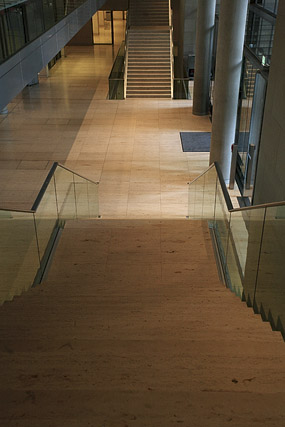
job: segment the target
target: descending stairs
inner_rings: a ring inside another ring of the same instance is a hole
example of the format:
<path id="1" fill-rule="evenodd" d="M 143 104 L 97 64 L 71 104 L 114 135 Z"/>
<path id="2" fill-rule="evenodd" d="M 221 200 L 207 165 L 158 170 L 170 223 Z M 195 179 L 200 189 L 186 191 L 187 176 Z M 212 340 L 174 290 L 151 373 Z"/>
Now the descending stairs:
<path id="1" fill-rule="evenodd" d="M 131 0 L 129 14 L 128 49 L 126 98 L 171 98 L 171 36 L 169 24 L 169 0 Z"/>
<path id="2" fill-rule="evenodd" d="M 91 221 L 69 221 L 63 232 L 46 283 L 31 290 L 21 297 L 3 305 L 0 311 L 1 427 L 22 427 L 153 426 L 172 427 L 181 424 L 187 426 L 223 426 L 263 427 L 265 420 L 273 420 L 265 426 L 283 426 L 285 417 L 284 373 L 285 369 L 284 344 L 279 334 L 272 333 L 268 323 L 264 323 L 221 284 L 217 272 L 207 222 L 182 220 L 103 220 Z"/>

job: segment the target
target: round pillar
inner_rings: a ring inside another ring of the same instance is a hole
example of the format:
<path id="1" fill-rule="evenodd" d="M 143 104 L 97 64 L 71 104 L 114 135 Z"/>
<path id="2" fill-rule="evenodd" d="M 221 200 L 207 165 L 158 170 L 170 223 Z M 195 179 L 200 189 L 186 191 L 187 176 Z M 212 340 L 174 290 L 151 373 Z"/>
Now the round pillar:
<path id="1" fill-rule="evenodd" d="M 198 0 L 196 32 L 196 50 L 195 63 L 194 86 L 193 111 L 193 115 L 207 115 L 209 111 L 209 102 L 210 80 L 212 57 L 212 48 L 213 32 L 215 20 L 215 14 L 216 0 Z"/>
<path id="2" fill-rule="evenodd" d="M 210 157 L 210 163 L 218 162 L 221 168 L 225 181 L 229 182 L 231 157 L 231 147 L 234 142 L 235 136 L 239 93 L 245 30 L 248 4 L 248 0 L 221 0 L 220 11 L 217 50 L 214 90 L 214 99 L 212 125 L 212 133 Z"/>

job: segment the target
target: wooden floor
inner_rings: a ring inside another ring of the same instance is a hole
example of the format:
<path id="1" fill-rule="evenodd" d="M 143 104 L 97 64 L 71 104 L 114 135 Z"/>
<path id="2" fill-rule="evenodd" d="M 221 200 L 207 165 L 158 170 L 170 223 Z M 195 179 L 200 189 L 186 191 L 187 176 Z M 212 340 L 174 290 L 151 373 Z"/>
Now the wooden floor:
<path id="1" fill-rule="evenodd" d="M 0 363 L 1 367 L 0 396 L 0 425 L 4 427 L 124 427 L 139 426 L 164 427 L 182 425 L 190 427 L 227 426 L 285 426 L 285 347 L 280 334 L 275 333 L 221 284 L 217 273 L 210 235 L 206 224 L 198 221 L 176 220 L 103 220 L 69 223 L 63 233 L 46 283 L 3 305 L 0 312 Z"/>

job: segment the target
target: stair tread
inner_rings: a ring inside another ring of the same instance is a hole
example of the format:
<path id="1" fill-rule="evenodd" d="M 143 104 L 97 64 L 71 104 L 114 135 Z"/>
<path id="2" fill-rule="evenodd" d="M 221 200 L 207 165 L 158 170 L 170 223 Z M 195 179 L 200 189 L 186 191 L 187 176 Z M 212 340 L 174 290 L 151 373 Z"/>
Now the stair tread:
<path id="1" fill-rule="evenodd" d="M 126 91 L 128 96 L 141 96 L 154 95 L 171 97 L 171 57 L 170 38 L 169 15 L 169 0 L 153 1 L 140 1 L 130 0 L 130 28 L 128 32 L 128 45 L 127 86 Z"/>

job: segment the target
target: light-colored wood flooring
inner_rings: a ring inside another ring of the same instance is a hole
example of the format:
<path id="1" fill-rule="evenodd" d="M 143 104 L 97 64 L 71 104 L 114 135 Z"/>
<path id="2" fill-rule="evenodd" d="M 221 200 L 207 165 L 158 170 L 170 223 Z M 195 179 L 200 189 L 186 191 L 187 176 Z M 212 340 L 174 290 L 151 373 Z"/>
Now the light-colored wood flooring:
<path id="1" fill-rule="evenodd" d="M 100 196 L 101 212 L 105 217 L 122 218 L 147 217 L 157 218 L 186 217 L 188 203 L 187 182 L 193 179 L 206 169 L 208 165 L 209 153 L 182 153 L 179 131 L 211 131 L 211 125 L 209 117 L 192 116 L 192 101 L 184 100 L 139 100 L 111 101 L 106 99 L 108 92 L 108 77 L 118 46 L 95 46 L 93 47 L 70 47 L 66 50 L 67 56 L 63 58 L 51 69 L 49 78 L 40 77 L 40 85 L 28 87 L 9 105 L 10 115 L 0 117 L 0 207 L 30 208 L 49 169 L 55 160 L 83 175 L 100 182 Z"/>
<path id="2" fill-rule="evenodd" d="M 0 420 L 1 426 L 23 427 L 148 426 L 154 427 L 182 425 L 199 427 L 212 426 L 283 426 L 285 421 L 285 348 L 280 333 L 275 333 L 221 284 L 217 272 L 207 224 L 198 221 L 176 220 L 99 220 L 91 222 L 71 222 L 64 231 L 46 284 L 33 289 L 11 303 L 6 303 L 0 310 L 1 405 Z"/>

